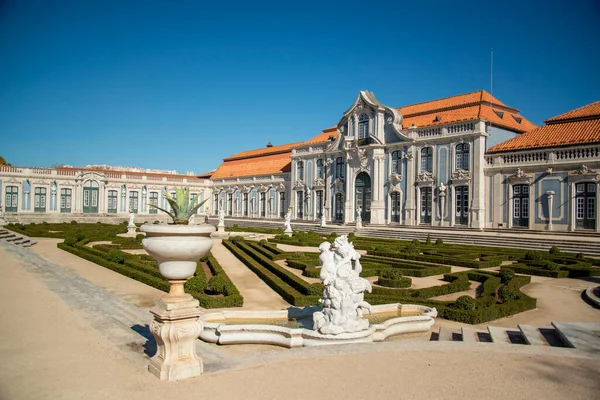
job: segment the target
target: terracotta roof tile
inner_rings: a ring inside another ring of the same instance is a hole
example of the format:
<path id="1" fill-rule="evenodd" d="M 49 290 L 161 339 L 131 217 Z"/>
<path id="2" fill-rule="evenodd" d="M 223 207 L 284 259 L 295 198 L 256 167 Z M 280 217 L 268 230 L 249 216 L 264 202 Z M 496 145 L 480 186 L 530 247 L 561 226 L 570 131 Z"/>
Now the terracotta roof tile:
<path id="1" fill-rule="evenodd" d="M 241 152 L 229 157 L 228 157 L 223 160 L 231 160 L 245 158 L 262 156 L 271 154 L 275 154 L 285 152 L 291 152 L 291 149 L 296 146 L 302 145 L 305 142 L 298 142 L 294 143 L 287 144 L 251 150 Z"/>
<path id="2" fill-rule="evenodd" d="M 452 108 L 464 107 L 468 105 L 473 105 L 482 103 L 488 103 L 492 102 L 493 105 L 507 109 L 518 113 L 519 110 L 509 107 L 492 96 L 484 90 L 474 92 L 431 101 L 420 103 L 399 108 L 404 117 L 411 116 L 415 114 L 428 113 L 445 109 Z"/>
<path id="3" fill-rule="evenodd" d="M 550 123 L 563 120 L 581 118 L 596 116 L 600 116 L 600 101 L 599 101 L 580 107 L 576 109 L 551 118 L 545 121 L 546 123 Z"/>
<path id="4" fill-rule="evenodd" d="M 333 136 L 334 140 L 338 135 L 337 127 L 333 127 L 323 130 L 322 133 L 305 142 L 304 143 L 304 144 L 308 144 L 325 142 L 329 140 L 329 137 Z"/>
<path id="5" fill-rule="evenodd" d="M 226 159 L 212 175 L 211 179 L 233 178 L 237 177 L 261 175 L 273 174 L 285 172 L 289 172 L 291 150 L 283 153 L 234 159 L 230 158 Z"/>
<path id="6" fill-rule="evenodd" d="M 487 149 L 487 153 L 539 148 L 543 148 L 594 143 L 600 143 L 600 101 L 565 113 L 547 120 L 547 124 L 532 130 L 526 133 Z"/>

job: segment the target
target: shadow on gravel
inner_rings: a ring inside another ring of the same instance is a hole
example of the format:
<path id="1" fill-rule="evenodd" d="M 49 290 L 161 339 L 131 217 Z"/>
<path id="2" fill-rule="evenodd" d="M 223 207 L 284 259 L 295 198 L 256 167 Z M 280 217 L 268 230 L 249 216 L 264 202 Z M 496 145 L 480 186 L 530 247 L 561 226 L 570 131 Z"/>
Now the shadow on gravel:
<path id="1" fill-rule="evenodd" d="M 156 354 L 157 348 L 155 339 L 151 333 L 148 325 L 142 325 L 136 324 L 131 327 L 132 330 L 139 334 L 146 339 L 146 342 L 143 344 L 144 352 L 148 357 L 152 357 Z"/>

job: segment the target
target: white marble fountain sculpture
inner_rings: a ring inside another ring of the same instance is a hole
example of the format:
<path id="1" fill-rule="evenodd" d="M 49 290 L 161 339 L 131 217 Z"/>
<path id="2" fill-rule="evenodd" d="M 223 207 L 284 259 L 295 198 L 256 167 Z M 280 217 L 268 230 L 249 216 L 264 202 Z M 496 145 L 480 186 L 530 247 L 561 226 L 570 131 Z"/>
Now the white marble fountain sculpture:
<path id="1" fill-rule="evenodd" d="M 418 305 L 393 303 L 372 306 L 364 300 L 364 291 L 371 292 L 372 288 L 369 282 L 360 276 L 361 269 L 360 256 L 345 234 L 334 240 L 333 246 L 326 241 L 320 245 L 320 261 L 322 266 L 320 277 L 326 287 L 320 300 L 322 307 L 313 306 L 301 308 L 290 307 L 286 310 L 227 310 L 205 313 L 199 317 L 204 326 L 199 338 L 207 342 L 222 344 L 245 344 L 249 343 L 268 344 L 292 348 L 296 347 L 351 343 L 380 342 L 391 336 L 410 333 L 422 333 L 430 331 L 437 313 L 435 308 Z M 312 323 L 312 330 L 307 325 L 299 328 L 293 321 L 308 321 Z M 370 324 L 368 319 L 364 318 L 365 310 L 380 322 Z M 292 327 L 285 326 L 288 321 L 292 321 Z"/>
<path id="2" fill-rule="evenodd" d="M 353 244 L 348 241 L 347 236 L 343 235 L 335 239 L 333 246 L 327 242 L 322 243 L 319 248 L 321 253 L 319 259 L 322 265 L 320 277 L 325 287 L 323 295 L 319 302 L 323 305 L 323 310 L 313 314 L 313 329 L 323 334 L 335 334 L 355 332 L 368 329 L 369 323 L 367 319 L 363 318 L 363 309 L 372 312 L 372 306 L 364 300 L 364 291 L 372 292 L 372 287 L 367 280 L 359 276 L 362 269 L 359 259 L 360 255 L 354 248 Z"/>

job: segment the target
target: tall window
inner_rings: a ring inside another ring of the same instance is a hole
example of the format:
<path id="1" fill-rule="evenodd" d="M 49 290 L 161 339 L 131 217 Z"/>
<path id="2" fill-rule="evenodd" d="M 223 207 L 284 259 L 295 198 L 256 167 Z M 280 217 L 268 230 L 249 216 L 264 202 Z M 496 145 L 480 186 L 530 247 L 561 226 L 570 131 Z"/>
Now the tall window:
<path id="1" fill-rule="evenodd" d="M 297 217 L 298 219 L 302 219 L 303 218 L 304 200 L 304 192 L 302 191 L 297 191 Z"/>
<path id="2" fill-rule="evenodd" d="M 139 192 L 135 191 L 131 191 L 133 192 L 130 192 L 129 201 L 129 211 L 133 213 L 138 213 L 139 197 Z"/>
<path id="3" fill-rule="evenodd" d="M 227 214 L 230 216 L 232 216 L 233 212 L 233 195 L 232 193 L 228 193 L 227 208 Z"/>
<path id="4" fill-rule="evenodd" d="M 118 190 L 109 190 L 108 193 L 108 205 L 107 209 L 108 213 L 117 213 Z"/>
<path id="5" fill-rule="evenodd" d="M 266 192 L 261 192 L 260 195 L 260 215 L 261 217 L 265 217 L 266 215 Z"/>
<path id="6" fill-rule="evenodd" d="M 60 212 L 63 213 L 70 213 L 71 211 L 72 197 L 72 189 L 66 188 L 61 188 L 60 193 Z"/>
<path id="7" fill-rule="evenodd" d="M 46 210 L 46 188 L 36 187 L 34 190 L 34 212 L 45 212 Z"/>
<path id="8" fill-rule="evenodd" d="M 218 213 L 219 207 L 219 196 L 218 194 L 214 194 L 213 199 L 213 214 L 216 213 Z"/>
<path id="9" fill-rule="evenodd" d="M 343 220 L 343 216 L 344 210 L 343 211 L 344 205 L 343 197 L 341 193 L 337 193 L 335 197 L 335 219 L 339 221 Z"/>
<path id="10" fill-rule="evenodd" d="M 325 174 L 324 167 L 324 160 L 322 159 L 320 159 L 316 161 L 316 168 L 317 178 L 324 179 L 324 172 Z"/>
<path id="11" fill-rule="evenodd" d="M 297 164 L 297 180 L 304 180 L 304 162 L 302 161 L 298 161 Z"/>
<path id="12" fill-rule="evenodd" d="M 432 172 L 433 170 L 433 151 L 432 147 L 426 147 L 421 150 L 421 172 Z"/>
<path id="13" fill-rule="evenodd" d="M 362 114 L 359 118 L 358 131 L 358 137 L 359 139 L 363 139 L 368 138 L 369 134 L 368 132 L 369 130 L 369 118 L 366 114 Z"/>
<path id="14" fill-rule="evenodd" d="M 282 219 L 285 215 L 285 192 L 281 191 L 283 192 L 279 192 L 279 201 L 280 217 L 282 217 Z"/>
<path id="15" fill-rule="evenodd" d="M 469 144 L 464 143 L 456 145 L 456 155 L 455 170 L 464 170 L 469 171 Z"/>
<path id="16" fill-rule="evenodd" d="M 318 190 L 320 191 L 316 191 L 317 212 L 317 218 L 322 218 L 323 214 L 323 190 Z"/>
<path id="17" fill-rule="evenodd" d="M 149 199 L 149 204 L 152 204 L 158 206 L 158 192 L 150 192 Z M 152 214 L 157 214 L 158 210 L 157 208 L 153 207 L 149 207 L 149 213 Z"/>
<path id="18" fill-rule="evenodd" d="M 394 151 L 391 156 L 392 172 L 393 173 L 401 173 L 401 152 L 399 151 Z"/>
<path id="19" fill-rule="evenodd" d="M 344 162 L 343 157 L 338 157 L 336 160 L 336 178 L 343 178 L 344 176 Z"/>
<path id="20" fill-rule="evenodd" d="M 243 193 L 243 214 L 246 218 L 248 215 L 248 193 Z"/>
<path id="21" fill-rule="evenodd" d="M 18 187 L 16 186 L 7 186 L 6 188 L 5 203 L 5 211 L 8 212 L 17 212 L 18 202 Z"/>

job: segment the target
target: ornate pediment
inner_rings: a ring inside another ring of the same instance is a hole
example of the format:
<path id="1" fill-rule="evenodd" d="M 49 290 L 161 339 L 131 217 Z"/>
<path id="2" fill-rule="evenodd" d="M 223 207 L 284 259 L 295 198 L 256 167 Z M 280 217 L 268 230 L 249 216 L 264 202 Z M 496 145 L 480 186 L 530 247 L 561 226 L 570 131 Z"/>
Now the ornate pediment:
<path id="1" fill-rule="evenodd" d="M 320 178 L 318 178 L 314 181 L 313 186 L 313 188 L 323 188 L 325 186 L 325 182 L 324 179 Z"/>
<path id="2" fill-rule="evenodd" d="M 433 174 L 430 172 L 421 172 L 423 173 L 419 173 L 416 178 L 416 182 L 433 182 L 434 180 Z"/>
<path id="3" fill-rule="evenodd" d="M 509 176 L 508 180 L 512 182 L 516 182 L 531 183 L 533 180 L 533 175 L 529 174 L 526 174 L 521 168 L 517 168 L 517 169 L 514 174 Z"/>
<path id="4" fill-rule="evenodd" d="M 595 176 L 599 175 L 597 170 L 593 170 L 585 165 L 581 165 L 578 169 L 573 172 L 572 175 L 586 176 L 587 177 L 591 176 Z"/>
<path id="5" fill-rule="evenodd" d="M 306 186 L 305 182 L 302 180 L 296 180 L 294 187 L 294 190 L 304 190 L 304 189 Z"/>
<path id="6" fill-rule="evenodd" d="M 454 183 L 456 181 L 468 181 L 471 179 L 471 175 L 469 171 L 461 170 L 457 170 L 451 173 L 451 179 Z"/>

